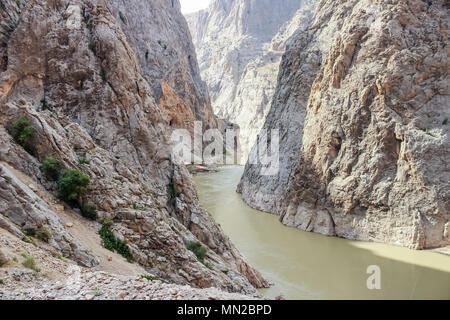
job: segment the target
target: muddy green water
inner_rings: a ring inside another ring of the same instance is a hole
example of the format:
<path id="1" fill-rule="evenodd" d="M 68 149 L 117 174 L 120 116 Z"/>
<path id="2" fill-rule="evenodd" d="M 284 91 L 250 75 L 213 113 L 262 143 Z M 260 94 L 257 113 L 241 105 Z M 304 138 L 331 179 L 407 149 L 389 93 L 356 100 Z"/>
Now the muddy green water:
<path id="1" fill-rule="evenodd" d="M 304 232 L 298 229 L 283 226 L 276 216 L 251 209 L 242 200 L 240 195 L 234 192 L 244 169 L 238 166 L 221 167 L 220 172 L 211 174 L 202 174 L 194 177 L 203 207 L 209 211 L 238 248 L 254 267 L 261 271 L 266 278 L 274 284 L 270 289 L 262 290 L 262 294 L 272 298 L 282 294 L 289 299 L 450 299 L 450 257 L 430 251 L 416 251 L 388 245 L 351 241 Z M 381 270 L 381 290 L 369 290 L 366 283 L 369 276 L 366 269 L 371 265 L 378 265 Z"/>

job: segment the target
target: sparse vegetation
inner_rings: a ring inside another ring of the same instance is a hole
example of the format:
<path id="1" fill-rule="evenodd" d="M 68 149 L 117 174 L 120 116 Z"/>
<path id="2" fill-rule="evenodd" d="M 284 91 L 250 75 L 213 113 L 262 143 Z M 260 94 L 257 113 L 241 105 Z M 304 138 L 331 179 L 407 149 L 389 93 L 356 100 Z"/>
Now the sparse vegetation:
<path id="1" fill-rule="evenodd" d="M 67 262 L 67 259 L 65 258 L 59 253 L 55 251 L 56 252 L 52 252 L 52 256 L 64 262 Z"/>
<path id="2" fill-rule="evenodd" d="M 103 81 L 106 82 L 107 78 L 106 71 L 106 69 L 102 67 L 100 71 L 100 75 Z"/>
<path id="3" fill-rule="evenodd" d="M 98 215 L 97 212 L 95 205 L 91 204 L 82 204 L 80 208 L 80 209 L 82 216 L 90 220 L 94 220 L 93 221 L 97 220 Z"/>
<path id="4" fill-rule="evenodd" d="M 55 181 L 58 179 L 61 172 L 62 167 L 61 163 L 56 160 L 52 157 L 48 156 L 43 161 L 40 166 L 40 170 L 49 178 Z"/>
<path id="5" fill-rule="evenodd" d="M 81 197 L 88 191 L 88 187 L 90 183 L 90 178 L 86 175 L 75 169 L 69 170 L 64 170 L 61 174 L 58 180 L 57 185 L 57 191 L 58 197 L 62 200 L 66 202 L 70 205 L 75 206 L 79 205 Z"/>
<path id="6" fill-rule="evenodd" d="M 42 227 L 38 229 L 36 233 L 36 238 L 42 241 L 47 242 L 52 238 L 52 235 L 46 228 Z"/>
<path id="7" fill-rule="evenodd" d="M 109 218 L 105 218 L 103 222 L 103 225 L 109 227 L 111 227 L 113 225 L 113 221 Z"/>
<path id="8" fill-rule="evenodd" d="M 161 40 L 158 40 L 158 44 L 165 50 L 167 49 L 167 45 Z"/>
<path id="9" fill-rule="evenodd" d="M 96 46 L 94 42 L 93 44 L 92 42 L 88 44 L 89 51 L 90 49 L 94 54 L 95 55 L 97 54 L 96 50 Z"/>
<path id="10" fill-rule="evenodd" d="M 49 110 L 50 108 L 46 100 L 44 99 L 40 101 L 41 105 L 41 107 L 42 111 Z"/>
<path id="11" fill-rule="evenodd" d="M 202 263 L 204 263 L 204 259 L 206 255 L 207 251 L 207 249 L 199 242 L 192 242 L 187 245 L 188 250 L 192 251 L 196 256 L 198 260 Z"/>
<path id="12" fill-rule="evenodd" d="M 29 243 L 35 245 L 36 247 L 36 244 L 34 240 L 29 236 L 25 236 L 23 239 L 23 240 L 25 243 Z"/>
<path id="13" fill-rule="evenodd" d="M 121 12 L 119 12 L 119 16 L 122 22 L 126 25 L 127 25 L 127 20 L 123 13 Z"/>
<path id="14" fill-rule="evenodd" d="M 435 137 L 430 131 L 428 128 L 422 128 L 421 131 L 422 131 L 426 134 L 432 137 Z"/>
<path id="15" fill-rule="evenodd" d="M 28 236 L 31 237 L 35 237 L 36 235 L 36 229 L 29 227 L 28 227 L 24 229 L 24 233 Z"/>
<path id="16" fill-rule="evenodd" d="M 99 234 L 104 243 L 105 248 L 113 252 L 116 252 L 123 256 L 129 263 L 133 262 L 133 258 L 131 254 L 128 246 L 126 242 L 119 239 L 115 237 L 114 233 L 111 231 L 110 226 L 104 223 L 101 229 L 100 228 Z"/>
<path id="17" fill-rule="evenodd" d="M 17 143 L 23 147 L 29 154 L 34 154 L 34 148 L 30 141 L 35 133 L 35 128 L 31 126 L 28 119 L 24 116 L 20 116 L 20 117 L 13 121 L 9 128 L 9 132 Z"/>
<path id="18" fill-rule="evenodd" d="M 0 251 L 0 267 L 2 267 L 8 263 L 9 262 L 6 256 Z"/>
<path id="19" fill-rule="evenodd" d="M 177 199 L 180 195 L 180 193 L 176 192 L 175 188 L 173 183 L 171 183 L 165 188 L 167 188 L 168 200 L 169 204 L 170 204 L 173 206 L 175 206 L 176 202 L 176 197 Z"/>
<path id="20" fill-rule="evenodd" d="M 40 272 L 40 270 L 36 265 L 34 257 L 24 252 L 20 255 L 25 259 L 22 264 L 24 267 L 32 270 L 36 272 Z"/>

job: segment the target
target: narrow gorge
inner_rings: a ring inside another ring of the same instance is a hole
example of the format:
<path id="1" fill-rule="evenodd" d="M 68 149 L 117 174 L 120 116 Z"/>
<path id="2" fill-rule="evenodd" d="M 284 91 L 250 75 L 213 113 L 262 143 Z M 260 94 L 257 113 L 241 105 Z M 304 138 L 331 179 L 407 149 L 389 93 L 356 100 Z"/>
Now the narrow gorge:
<path id="1" fill-rule="evenodd" d="M 450 4 L 445 0 L 209 0 L 200 11 L 196 0 L 0 0 L 0 300 L 175 300 L 334 299 L 450 299 L 450 127 L 450 46 L 449 42 Z M 369 270 L 381 270 L 381 280 L 371 288 Z M 235 159 L 235 147 L 242 149 Z"/>

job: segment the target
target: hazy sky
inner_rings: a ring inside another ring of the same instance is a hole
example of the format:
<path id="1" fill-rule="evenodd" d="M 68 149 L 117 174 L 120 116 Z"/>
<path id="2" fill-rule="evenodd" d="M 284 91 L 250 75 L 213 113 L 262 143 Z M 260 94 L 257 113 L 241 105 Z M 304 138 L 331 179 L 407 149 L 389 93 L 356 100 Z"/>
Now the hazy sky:
<path id="1" fill-rule="evenodd" d="M 209 4 L 211 0 L 180 0 L 182 13 L 185 14 L 194 12 L 206 8 Z"/>

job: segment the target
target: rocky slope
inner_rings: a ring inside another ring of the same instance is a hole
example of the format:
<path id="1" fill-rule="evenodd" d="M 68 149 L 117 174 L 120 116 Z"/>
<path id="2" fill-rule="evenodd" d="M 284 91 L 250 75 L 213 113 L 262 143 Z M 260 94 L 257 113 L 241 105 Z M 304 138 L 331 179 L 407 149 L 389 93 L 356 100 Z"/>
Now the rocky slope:
<path id="1" fill-rule="evenodd" d="M 284 224 L 323 234 L 354 239 L 385 242 L 420 249 L 450 244 L 450 142 L 449 138 L 450 94 L 450 50 L 448 36 L 450 9 L 448 1 L 389 1 L 323 0 L 318 6 L 314 19 L 306 31 L 297 34 L 288 47 L 282 61 L 276 94 L 265 125 L 267 129 L 280 129 L 280 172 L 274 176 L 260 175 L 261 165 L 248 165 L 238 190 L 243 193 L 244 200 L 255 208 L 279 214 Z"/>
<path id="2" fill-rule="evenodd" d="M 197 51 L 202 76 L 207 83 L 211 96 L 214 110 L 217 115 L 239 125 L 242 154 L 241 162 L 245 163 L 252 147 L 268 113 L 275 90 L 280 61 L 285 49 L 286 42 L 294 32 L 300 32 L 302 28 L 307 26 L 313 16 L 316 0 L 287 0 L 281 1 L 259 0 L 213 0 L 208 9 L 187 16 L 188 22 Z"/>
<path id="3" fill-rule="evenodd" d="M 22 239 L 31 230 L 47 230 L 50 234 L 49 245 L 60 254 L 86 267 L 97 267 L 101 261 L 91 247 L 100 243 L 100 238 L 87 240 L 79 233 L 75 234 L 63 221 L 63 215 L 77 215 L 68 206 L 55 198 L 57 184 L 39 169 L 44 157 L 51 156 L 67 169 L 76 169 L 90 176 L 89 192 L 81 200 L 96 206 L 99 223 L 108 218 L 113 221 L 112 230 L 117 238 L 126 241 L 135 263 L 158 277 L 180 284 L 203 288 L 215 287 L 232 292 L 252 293 L 268 284 L 257 271 L 250 267 L 209 214 L 200 207 L 188 170 L 173 163 L 168 140 L 174 115 L 183 118 L 171 108 L 182 104 L 181 111 L 211 127 L 223 126 L 212 114 L 206 89 L 200 78 L 193 48 L 178 1 L 49 1 L 17 1 L 1 0 L 0 5 L 0 67 L 0 226 Z M 10 134 L 15 122 L 24 118 L 31 133 L 22 145 Z M 188 243 L 199 241 L 208 249 L 203 264 L 187 247 Z M 93 227 L 97 230 L 102 226 L 95 222 Z M 172 104 L 175 98 L 180 103 Z"/>
<path id="4" fill-rule="evenodd" d="M 176 285 L 147 274 L 144 270 L 129 270 L 117 267 L 115 273 L 89 269 L 78 266 L 56 255 L 24 242 L 0 230 L 0 243 L 2 247 L 0 253 L 0 300 L 150 300 L 243 300 L 254 299 L 255 297 L 220 291 L 216 288 L 196 289 L 189 286 Z M 34 261 L 33 269 L 23 267 L 26 257 L 32 257 Z M 1 261 L 7 261 L 3 265 Z"/>

